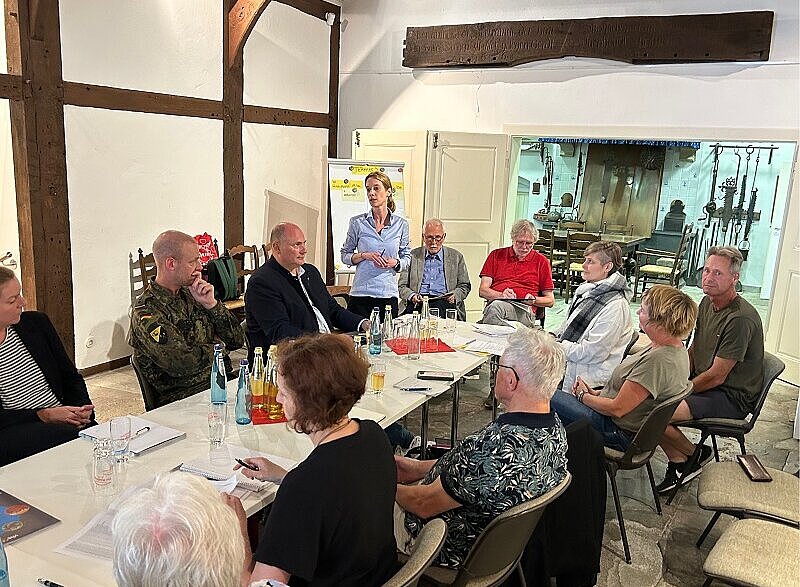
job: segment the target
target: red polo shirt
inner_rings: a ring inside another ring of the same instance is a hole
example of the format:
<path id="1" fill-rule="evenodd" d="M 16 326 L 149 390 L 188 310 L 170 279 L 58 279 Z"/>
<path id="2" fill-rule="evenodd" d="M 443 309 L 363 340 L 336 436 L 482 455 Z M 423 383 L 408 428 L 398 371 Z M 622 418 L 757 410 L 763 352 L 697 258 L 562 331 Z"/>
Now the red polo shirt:
<path id="1" fill-rule="evenodd" d="M 534 249 L 521 261 L 513 251 L 513 246 L 493 250 L 489 255 L 483 266 L 479 276 L 492 278 L 491 289 L 501 292 L 507 288 L 514 289 L 517 298 L 523 298 L 528 294 L 535 296 L 554 289 L 550 265 L 546 257 Z"/>

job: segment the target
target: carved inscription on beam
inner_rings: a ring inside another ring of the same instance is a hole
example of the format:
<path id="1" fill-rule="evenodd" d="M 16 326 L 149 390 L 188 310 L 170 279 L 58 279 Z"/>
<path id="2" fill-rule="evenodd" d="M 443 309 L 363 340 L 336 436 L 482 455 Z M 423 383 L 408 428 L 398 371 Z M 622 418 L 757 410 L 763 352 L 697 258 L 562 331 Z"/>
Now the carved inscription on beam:
<path id="1" fill-rule="evenodd" d="M 646 16 L 534 21 L 517 21 L 407 28 L 403 65 L 412 68 L 437 67 L 513 66 L 533 61 L 571 56 L 601 58 L 636 64 L 719 62 L 736 61 L 766 61 L 769 57 L 774 12 L 769 11 L 669 16 Z"/>

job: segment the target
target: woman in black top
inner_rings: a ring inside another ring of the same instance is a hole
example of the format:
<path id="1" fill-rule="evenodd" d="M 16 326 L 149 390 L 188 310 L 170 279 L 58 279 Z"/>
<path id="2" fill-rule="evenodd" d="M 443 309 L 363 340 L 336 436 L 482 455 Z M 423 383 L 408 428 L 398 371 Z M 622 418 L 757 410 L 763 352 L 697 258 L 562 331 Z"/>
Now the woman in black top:
<path id="1" fill-rule="evenodd" d="M 396 545 L 393 532 L 393 513 L 396 473 L 392 450 L 382 429 L 374 421 L 350 419 L 348 413 L 364 392 L 368 370 L 366 361 L 354 352 L 351 339 L 339 335 L 326 334 L 308 336 L 278 345 L 277 351 L 279 400 L 290 425 L 298 432 L 308 435 L 315 448 L 305 460 L 289 472 L 263 458 L 245 459 L 258 470 L 243 470 L 245 476 L 281 483 L 254 556 L 255 563 L 250 580 L 273 579 L 292 585 L 369 587 L 383 584 L 394 572 L 396 557 Z"/>
<path id="2" fill-rule="evenodd" d="M 78 430 L 93 422 L 93 410 L 84 381 L 67 354 L 49 318 L 41 312 L 22 312 L 25 304 L 20 283 L 12 271 L 0 266 L 0 467 L 78 437 Z"/>

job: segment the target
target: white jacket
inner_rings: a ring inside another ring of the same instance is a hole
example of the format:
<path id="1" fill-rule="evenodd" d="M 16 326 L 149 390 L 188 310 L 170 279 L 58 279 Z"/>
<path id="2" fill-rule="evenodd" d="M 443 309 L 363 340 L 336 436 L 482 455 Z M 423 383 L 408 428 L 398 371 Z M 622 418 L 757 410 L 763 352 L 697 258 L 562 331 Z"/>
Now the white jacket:
<path id="1" fill-rule="evenodd" d="M 577 377 L 581 377 L 590 387 L 602 386 L 608 381 L 614 368 L 621 362 L 624 351 L 631 338 L 633 331 L 633 323 L 629 303 L 632 293 L 628 288 L 625 297 L 618 297 L 604 307 L 592 320 L 578 341 L 574 342 L 566 341 L 560 342 L 567 359 L 565 375 L 561 389 L 570 393 Z M 574 295 L 580 295 L 596 286 L 603 281 L 595 283 L 584 282 L 577 289 Z M 560 337 L 570 320 L 569 317 L 554 333 Z"/>

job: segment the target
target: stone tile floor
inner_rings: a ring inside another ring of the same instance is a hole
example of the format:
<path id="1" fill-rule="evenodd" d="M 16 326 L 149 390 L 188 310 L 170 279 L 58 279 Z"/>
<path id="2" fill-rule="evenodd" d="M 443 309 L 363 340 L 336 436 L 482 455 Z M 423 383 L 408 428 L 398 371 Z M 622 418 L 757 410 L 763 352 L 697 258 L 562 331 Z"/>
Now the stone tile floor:
<path id="1" fill-rule="evenodd" d="M 599 585 L 676 586 L 693 586 L 703 584 L 702 564 L 708 552 L 731 519 L 723 515 L 701 549 L 695 548 L 695 542 L 711 516 L 696 505 L 696 481 L 679 493 L 672 505 L 663 505 L 663 516 L 657 516 L 645 469 L 618 472 L 618 481 L 624 516 L 632 554 L 632 564 L 627 565 L 622 557 L 622 545 L 610 488 L 608 492 L 604 541 Z M 791 437 L 799 389 L 778 380 L 773 386 L 755 428 L 746 438 L 748 451 L 757 454 L 765 465 L 794 473 L 800 466 L 798 441 Z M 144 408 L 135 376 L 129 366 L 87 378 L 90 395 L 96 406 L 98 420 L 105 420 L 119 414 L 140 414 Z M 462 386 L 459 416 L 459 438 L 482 428 L 490 421 L 491 413 L 482 406 L 488 391 L 488 368 L 482 368 L 478 379 L 466 380 Z M 430 437 L 449 437 L 451 396 L 446 394 L 431 400 L 429 425 Z M 546 328 L 553 329 L 566 317 L 566 305 L 559 299 L 555 307 L 548 311 Z M 732 460 L 738 452 L 738 443 L 720 438 L 719 447 L 721 459 Z M 659 450 L 652 463 L 657 482 L 664 476 L 665 457 Z M 765 324 L 768 301 L 760 300 L 754 294 L 744 294 L 758 309 Z M 419 409 L 406 417 L 406 424 L 413 430 L 419 430 Z M 697 288 L 685 288 L 698 301 L 703 293 Z M 638 304 L 632 304 L 633 320 Z"/>

